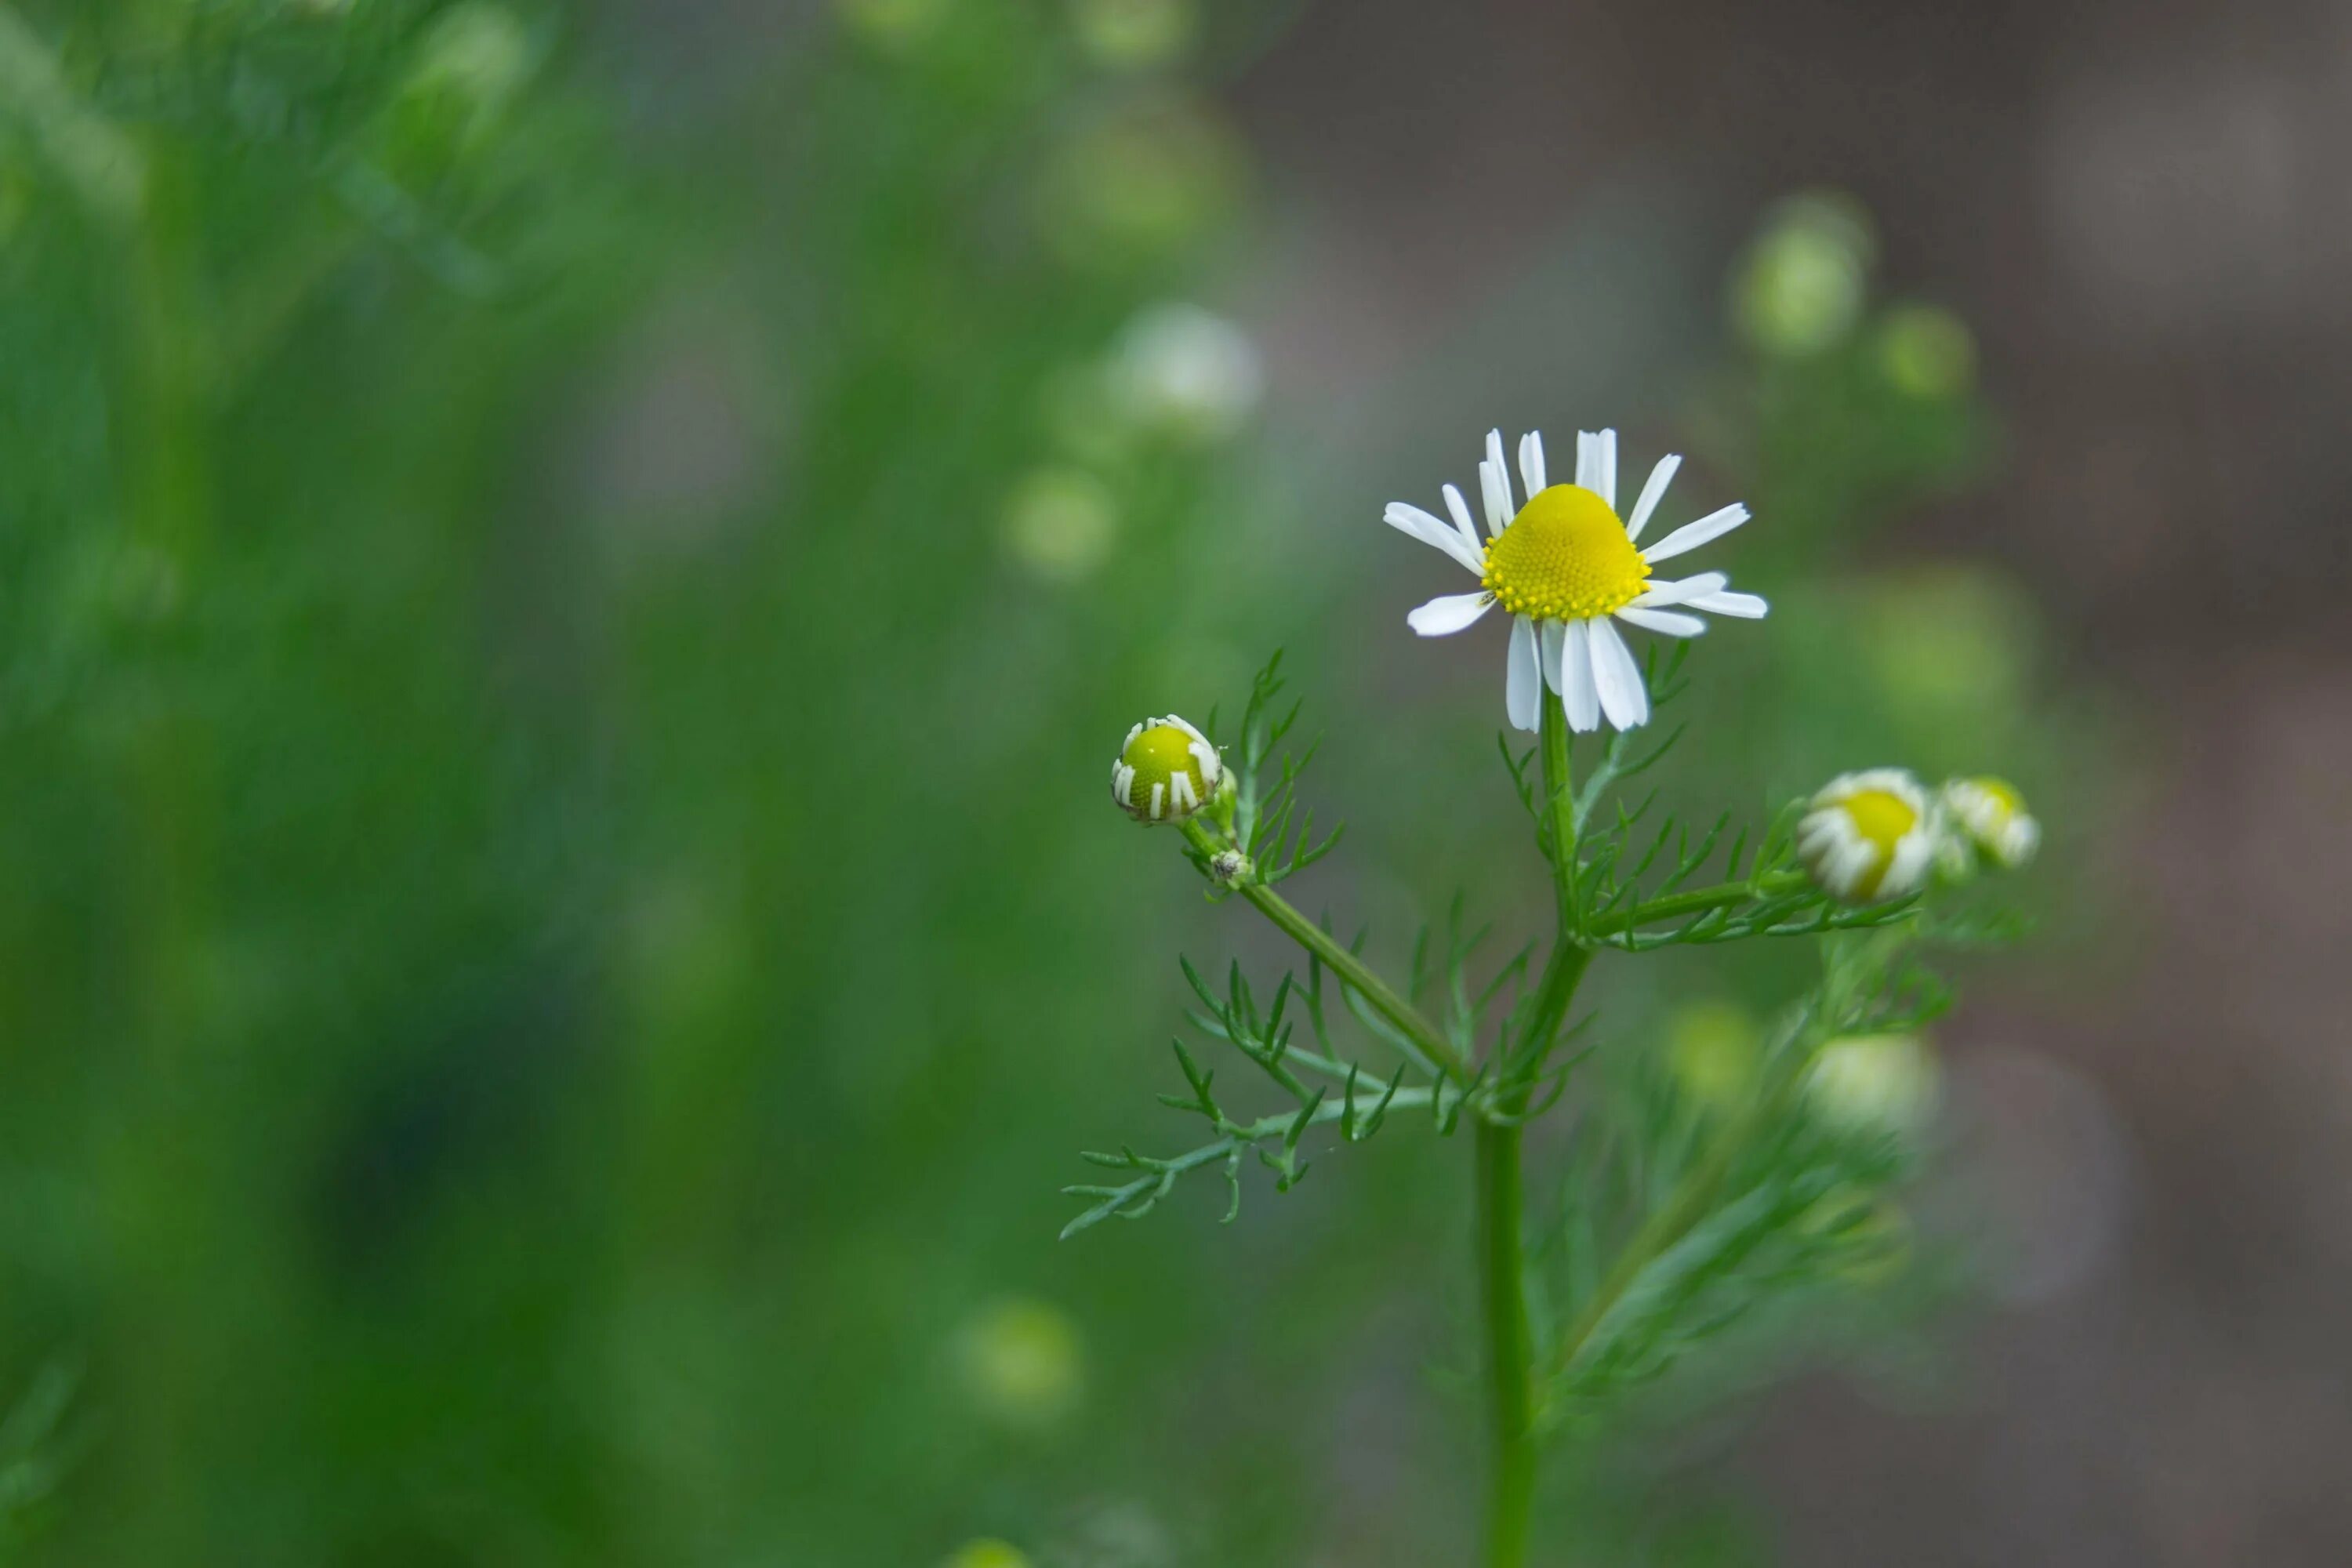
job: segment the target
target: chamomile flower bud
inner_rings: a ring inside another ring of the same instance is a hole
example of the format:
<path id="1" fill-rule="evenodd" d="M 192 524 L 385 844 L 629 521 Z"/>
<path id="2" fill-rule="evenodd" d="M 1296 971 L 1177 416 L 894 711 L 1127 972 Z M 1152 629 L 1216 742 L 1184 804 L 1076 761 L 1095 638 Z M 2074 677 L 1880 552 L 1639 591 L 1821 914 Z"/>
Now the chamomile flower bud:
<path id="1" fill-rule="evenodd" d="M 1112 770 L 1112 793 L 1117 803 L 1132 816 L 1146 823 L 1181 822 L 1213 801 L 1224 776 L 1218 751 L 1196 727 L 1173 714 L 1139 722 L 1130 730 Z"/>
<path id="2" fill-rule="evenodd" d="M 979 1412 L 1007 1428 L 1045 1429 L 1067 1418 L 1082 1405 L 1085 1394 L 1085 1351 L 1076 1323 L 1052 1302 L 1015 1298 L 985 1308 L 961 1325 L 953 1349 L 963 1391 Z"/>
<path id="3" fill-rule="evenodd" d="M 1850 1132 L 1909 1136 L 1929 1122 L 1940 1098 L 1941 1074 L 1937 1057 L 1925 1040 L 1910 1032 L 1843 1037 L 1822 1046 L 1810 1068 L 1803 1087 L 1809 1103 L 1825 1121 Z"/>
<path id="4" fill-rule="evenodd" d="M 2042 837 L 2038 822 L 2028 813 L 2017 790 L 2004 780 L 1987 776 L 1948 781 L 1942 787 L 1941 799 L 1958 837 L 1964 836 L 1969 845 L 1992 863 L 2005 869 L 2017 869 L 2032 860 Z"/>
<path id="5" fill-rule="evenodd" d="M 1800 860 L 1818 885 L 1842 901 L 1862 905 L 1907 897 L 1924 886 L 1935 860 L 1938 837 L 1935 807 L 1917 780 L 1903 769 L 1881 768 L 1839 775 L 1816 794 L 1797 829 L 1796 847 Z"/>

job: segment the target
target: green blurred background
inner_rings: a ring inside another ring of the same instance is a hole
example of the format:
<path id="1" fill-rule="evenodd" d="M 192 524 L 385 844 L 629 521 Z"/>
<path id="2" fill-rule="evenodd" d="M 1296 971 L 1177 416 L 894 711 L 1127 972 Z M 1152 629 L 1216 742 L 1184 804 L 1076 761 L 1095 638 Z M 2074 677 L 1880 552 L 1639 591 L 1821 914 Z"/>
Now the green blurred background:
<path id="1" fill-rule="evenodd" d="M 1306 791 L 1350 842 L 1298 885 L 1395 961 L 1451 895 L 1532 934 L 1547 898 L 1498 763 L 1500 635 L 1417 645 L 1402 613 L 1451 581 L 1378 516 L 1471 477 L 1486 428 L 1619 426 L 1632 468 L 1685 450 L 1680 506 L 1755 508 L 1724 563 L 1776 608 L 1702 645 L 1672 796 L 1753 813 L 1848 765 L 2011 773 L 2053 829 L 2035 947 L 1981 973 L 1943 1038 L 1916 1282 L 1852 1323 L 1843 1371 L 1806 1349 L 1727 1357 L 1552 1470 L 1557 1563 L 2339 1563 L 2352 1548 L 2341 1346 L 2342 1018 L 2347 727 L 2338 445 L 2298 408 L 2345 382 L 2341 216 L 2280 216 L 2343 161 L 2316 80 L 2343 7 L 2283 7 L 2266 22 L 2122 9 L 1788 6 L 1253 5 L 1235 0 L 14 0 L 0 15 L 0 1511 L 25 1562 L 104 1564 L 931 1564 L 993 1538 L 1045 1568 L 1458 1561 L 1477 1453 L 1465 1402 L 1465 1152 L 1417 1131 L 1341 1155 L 1222 1229 L 1213 1193 L 1057 1246 L 1080 1146 L 1166 1144 L 1178 950 L 1271 968 L 1278 954 L 1106 798 L 1116 740 L 1145 712 L 1233 710 L 1276 646 L 1325 744 Z M 1801 955 L 1699 953 L 1597 977 L 1608 1066 L 1687 1071 L 1801 983 Z M 2221 38 L 2240 46 L 2226 92 L 2173 93 Z"/>

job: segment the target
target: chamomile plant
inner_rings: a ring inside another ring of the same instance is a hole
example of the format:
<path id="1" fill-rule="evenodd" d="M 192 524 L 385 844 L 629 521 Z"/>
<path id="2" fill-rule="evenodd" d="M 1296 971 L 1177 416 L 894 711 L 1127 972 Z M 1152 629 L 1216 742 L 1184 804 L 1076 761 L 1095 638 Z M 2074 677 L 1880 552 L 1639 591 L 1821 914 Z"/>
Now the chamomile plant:
<path id="1" fill-rule="evenodd" d="M 1258 677 L 1234 728 L 1149 719 L 1128 734 L 1111 770 L 1114 800 L 1145 826 L 1168 827 L 1215 900 L 1246 903 L 1297 945 L 1300 961 L 1272 979 L 1181 963 L 1196 1005 L 1172 1050 L 1182 1087 L 1162 1102 L 1200 1124 L 1199 1141 L 1178 1152 L 1089 1152 L 1101 1178 L 1066 1189 L 1084 1205 L 1062 1234 L 1145 1215 L 1190 1177 L 1222 1183 L 1225 1219 L 1238 1215 L 1254 1164 L 1286 1193 L 1328 1153 L 1383 1136 L 1470 1134 L 1488 1469 L 1481 1562 L 1511 1568 L 1528 1560 L 1538 1448 L 1554 1434 L 1591 1426 L 1625 1390 L 1656 1377 L 1761 1303 L 1871 1273 L 1896 1235 L 1883 1194 L 1906 1158 L 1885 1121 L 1833 1113 L 1840 1052 L 1856 1040 L 1914 1039 L 1951 998 L 1927 962 L 1937 949 L 2005 935 L 2010 919 L 1985 912 L 1982 873 L 2021 865 L 2040 836 L 2017 790 L 1985 777 L 1932 785 L 1895 766 L 1845 773 L 1759 822 L 1685 820 L 1660 811 L 1647 777 L 1668 762 L 1680 731 L 1653 722 L 1685 690 L 1706 616 L 1760 619 L 1768 605 L 1716 571 L 1663 581 L 1651 569 L 1747 522 L 1744 506 L 1720 506 L 1642 546 L 1679 463 L 1663 458 L 1621 518 L 1614 431 L 1580 434 L 1574 483 L 1550 485 L 1540 436 L 1521 439 L 1516 494 L 1500 431 L 1488 434 L 1479 472 L 1485 533 L 1459 489 L 1443 488 L 1449 521 L 1401 502 L 1385 521 L 1453 558 L 1479 585 L 1423 605 L 1405 618 L 1423 637 L 1461 631 L 1498 606 L 1510 616 L 1501 762 L 1551 892 L 1554 930 L 1496 960 L 1458 900 L 1415 940 L 1401 978 L 1374 967 L 1367 937 L 1298 910 L 1278 886 L 1337 847 L 1300 799 L 1303 766 L 1278 655 Z M 1753 941 L 1810 942 L 1816 975 L 1761 1033 L 1753 1062 L 1697 1117 L 1574 1089 L 1610 1019 L 1577 1012 L 1580 984 L 1594 967 L 1665 950 Z M 1573 1125 L 1557 1213 L 1530 1213 L 1521 1162 L 1524 1129 L 1549 1114 Z M 1620 626 L 1648 634 L 1639 655 Z M 1242 1085 L 1217 1059 L 1239 1057 Z"/>

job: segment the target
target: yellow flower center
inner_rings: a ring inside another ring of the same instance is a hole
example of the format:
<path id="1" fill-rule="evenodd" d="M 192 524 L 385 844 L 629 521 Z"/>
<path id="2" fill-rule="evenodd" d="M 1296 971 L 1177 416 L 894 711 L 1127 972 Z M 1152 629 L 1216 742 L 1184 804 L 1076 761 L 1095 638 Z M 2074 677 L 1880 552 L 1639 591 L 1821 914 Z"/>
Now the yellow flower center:
<path id="1" fill-rule="evenodd" d="M 1869 868 L 1858 879 L 1853 892 L 1865 900 L 1875 896 L 1887 870 L 1892 867 L 1897 844 L 1918 825 L 1918 814 L 1912 805 L 1898 795 L 1886 790 L 1863 789 L 1839 803 L 1858 835 L 1872 845 L 1876 852 Z"/>
<path id="2" fill-rule="evenodd" d="M 1555 485 L 1534 496 L 1490 546 L 1482 584 L 1510 613 L 1538 619 L 1588 619 L 1612 613 L 1643 592 L 1651 570 L 1610 505 L 1595 492 L 1574 485 Z"/>

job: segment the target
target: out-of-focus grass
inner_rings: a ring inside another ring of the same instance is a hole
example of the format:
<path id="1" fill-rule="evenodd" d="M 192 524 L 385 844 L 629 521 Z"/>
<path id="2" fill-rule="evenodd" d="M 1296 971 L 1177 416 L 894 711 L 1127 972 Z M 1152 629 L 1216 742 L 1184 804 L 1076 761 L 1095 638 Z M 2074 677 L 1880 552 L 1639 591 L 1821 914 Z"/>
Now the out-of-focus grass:
<path id="1" fill-rule="evenodd" d="M 1454 1354 L 1426 1280 L 1460 1228 L 1409 1139 L 1352 1163 L 1346 1200 L 1260 1201 L 1234 1233 L 1198 1215 L 1051 1245 L 1081 1130 L 1126 1124 L 1174 1010 L 1165 938 L 1223 946 L 1171 853 L 1108 809 L 1110 748 L 1142 710 L 1232 702 L 1265 645 L 1316 636 L 1318 598 L 1282 581 L 1315 480 L 1268 474 L 1245 349 L 1164 308 L 1240 264 L 1248 152 L 1184 64 L 1242 47 L 1231 18 L 1178 6 L 861 0 L 808 22 L 730 102 L 625 125 L 631 71 L 552 11 L 415 0 L 51 3 L 0 13 L 61 95 L 0 103 L 0 1372 L 26 1383 L 62 1351 L 87 1360 L 77 1458 L 37 1555 L 75 1563 L 905 1563 L 1000 1535 L 1049 1563 L 1296 1561 L 1318 1541 L 1404 1563 L 1459 1536 L 1461 1427 L 1423 1373 Z M 1742 578 L 1782 581 L 1773 637 L 1717 680 L 1703 753 L 1719 776 L 1798 788 L 1829 763 L 2009 756 L 2032 635 L 2010 589 L 1976 575 L 1803 577 L 1824 543 L 1982 448 L 1950 337 L 1855 307 L 1851 321 L 1736 357 L 1696 425 L 1767 517 Z M 1412 747 L 1329 683 L 1341 811 L 1436 809 L 1383 754 Z M 1465 847 L 1516 864 L 1500 773 Z"/>

